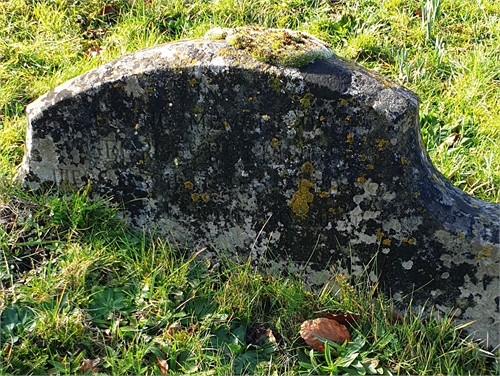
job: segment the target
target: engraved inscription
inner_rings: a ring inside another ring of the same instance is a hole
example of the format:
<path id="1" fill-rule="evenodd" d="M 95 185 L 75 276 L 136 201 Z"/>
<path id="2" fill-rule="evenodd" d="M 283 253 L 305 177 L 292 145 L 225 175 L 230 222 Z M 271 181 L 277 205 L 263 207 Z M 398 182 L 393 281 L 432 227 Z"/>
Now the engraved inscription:
<path id="1" fill-rule="evenodd" d="M 64 167 L 65 168 L 53 169 L 54 182 L 58 184 L 63 183 L 72 184 L 76 184 L 78 185 L 82 183 L 82 174 L 81 169 Z"/>
<path id="2" fill-rule="evenodd" d="M 111 134 L 106 137 L 99 140 L 99 155 L 102 162 L 109 167 L 110 163 L 118 161 L 130 162 L 131 160 L 130 156 L 128 155 L 127 151 L 123 150 L 121 143 L 115 139 L 114 135 Z"/>
<path id="3" fill-rule="evenodd" d="M 113 138 L 105 138 L 100 140 L 100 157 L 104 160 L 115 160 L 116 146 L 115 148 L 116 142 Z"/>

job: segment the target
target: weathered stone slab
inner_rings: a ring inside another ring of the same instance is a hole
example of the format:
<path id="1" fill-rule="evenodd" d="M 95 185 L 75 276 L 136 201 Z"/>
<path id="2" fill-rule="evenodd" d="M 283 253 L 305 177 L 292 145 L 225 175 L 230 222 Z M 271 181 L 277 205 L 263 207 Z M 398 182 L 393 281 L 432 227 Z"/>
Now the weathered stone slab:
<path id="1" fill-rule="evenodd" d="M 156 228 L 160 233 L 190 247 L 205 246 L 248 254 L 253 260 L 293 269 L 306 262 L 309 275 L 320 276 L 314 270 L 332 271 L 332 265 L 352 257 L 358 265 L 369 262 L 377 251 L 382 280 L 396 298 L 416 290 L 413 304 L 428 300 L 442 309 L 458 308 L 462 320 L 478 320 L 471 328 L 494 344 L 499 344 L 499 205 L 477 200 L 454 187 L 431 165 L 420 136 L 417 97 L 411 92 L 332 54 L 322 43 L 304 34 L 287 31 L 244 29 L 233 31 L 217 29 L 204 39 L 183 41 L 157 46 L 122 57 L 63 84 L 28 106 L 26 153 L 18 178 L 25 187 L 38 188 L 44 185 L 67 185 L 78 189 L 89 183 L 94 194 L 111 195 L 125 203 L 126 216 L 134 227 Z"/>

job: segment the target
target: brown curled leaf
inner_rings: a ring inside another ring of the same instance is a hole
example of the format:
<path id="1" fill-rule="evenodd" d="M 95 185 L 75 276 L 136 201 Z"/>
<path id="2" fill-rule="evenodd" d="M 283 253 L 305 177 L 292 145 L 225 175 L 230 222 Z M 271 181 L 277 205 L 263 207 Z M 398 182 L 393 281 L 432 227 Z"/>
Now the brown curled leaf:
<path id="1" fill-rule="evenodd" d="M 97 368 L 97 366 L 100 362 L 100 358 L 95 358 L 97 359 L 82 359 L 80 363 L 80 367 L 79 371 L 83 373 L 89 372 L 90 371 L 92 375 L 99 372 L 99 368 Z"/>
<path id="2" fill-rule="evenodd" d="M 392 323 L 396 323 L 400 324 L 404 322 L 404 316 L 396 311 L 397 310 L 393 310 L 392 315 L 391 321 Z"/>
<path id="3" fill-rule="evenodd" d="M 157 363 L 161 374 L 164 375 L 168 374 L 169 367 L 168 366 L 168 362 L 165 360 L 157 357 L 156 361 Z"/>
<path id="4" fill-rule="evenodd" d="M 318 351 L 324 352 L 324 343 L 316 337 L 323 338 L 342 345 L 346 341 L 350 342 L 350 336 L 349 332 L 345 326 L 337 322 L 337 321 L 325 318 L 318 318 L 316 319 L 303 322 L 301 326 L 300 335 L 309 346 Z"/>
<path id="5" fill-rule="evenodd" d="M 113 5 L 103 5 L 99 11 L 99 14 L 102 15 L 114 14 L 117 13 L 117 10 L 115 6 Z"/>
<path id="6" fill-rule="evenodd" d="M 351 326 L 360 320 L 360 316 L 356 314 L 347 313 L 345 314 L 333 314 L 328 312 L 324 312 L 321 316 L 336 321 L 340 324 L 347 326 Z"/>
<path id="7" fill-rule="evenodd" d="M 85 54 L 90 57 L 95 57 L 100 55 L 102 50 L 103 49 L 99 46 L 95 46 L 91 47 L 85 51 Z"/>
<path id="8" fill-rule="evenodd" d="M 260 346 L 266 343 L 276 343 L 276 339 L 271 329 L 266 326 L 265 324 L 261 323 L 256 323 L 251 325 L 247 329 L 246 336 L 246 340 L 247 344 L 251 344 L 256 346 Z"/>

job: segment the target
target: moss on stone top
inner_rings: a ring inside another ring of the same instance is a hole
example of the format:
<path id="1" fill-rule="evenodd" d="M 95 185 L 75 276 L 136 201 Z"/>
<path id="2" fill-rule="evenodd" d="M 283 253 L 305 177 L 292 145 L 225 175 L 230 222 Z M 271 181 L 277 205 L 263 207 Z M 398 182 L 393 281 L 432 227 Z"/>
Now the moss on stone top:
<path id="1" fill-rule="evenodd" d="M 272 65 L 298 68 L 306 65 L 317 59 L 327 59 L 333 55 L 327 44 L 312 36 L 307 33 L 285 29 L 271 29 L 254 26 L 248 26 L 231 29 L 229 28 L 216 28 L 209 30 L 204 37 L 213 40 L 224 40 L 237 49 L 246 51 L 255 59 Z"/>

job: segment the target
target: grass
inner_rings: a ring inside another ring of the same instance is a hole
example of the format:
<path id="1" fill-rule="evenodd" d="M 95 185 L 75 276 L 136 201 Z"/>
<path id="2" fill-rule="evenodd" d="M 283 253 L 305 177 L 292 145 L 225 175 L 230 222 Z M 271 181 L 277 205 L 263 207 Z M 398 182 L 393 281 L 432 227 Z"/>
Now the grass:
<path id="1" fill-rule="evenodd" d="M 393 306 L 388 298 L 380 294 L 368 276 L 371 270 L 356 278 L 339 274 L 323 286 L 313 288 L 305 283 L 301 276 L 277 276 L 255 269 L 245 260 L 233 260 L 222 255 L 216 260 L 203 259 L 203 249 L 193 253 L 180 249 L 151 234 L 147 236 L 129 231 L 116 217 L 116 210 L 105 201 L 89 201 L 84 192 L 62 197 L 57 195 L 31 196 L 12 188 L 4 188 L 0 221 L 5 225 L 1 231 L 2 265 L 0 269 L 2 313 L 0 329 L 2 340 L 0 373 L 5 374 L 29 374 L 97 372 L 111 374 L 144 374 L 161 373 L 160 364 L 172 373 L 233 374 L 328 374 L 343 370 L 352 374 L 357 364 L 371 365 L 378 372 L 397 374 L 495 374 L 495 357 L 459 332 L 453 325 L 451 316 L 424 315 L 422 306 L 406 314 L 402 322 L 393 320 Z M 298 336 L 299 324 L 325 310 L 332 312 L 352 312 L 361 316 L 351 331 L 353 339 L 351 343 L 323 354 L 310 350 Z M 251 342 L 249 338 L 258 326 L 272 330 L 277 342 Z M 337 370 L 335 363 L 344 362 L 344 368 Z"/>
<path id="2" fill-rule="evenodd" d="M 89 373 L 132 374 L 174 373 L 231 374 L 323 374 L 377 372 L 397 374 L 499 374 L 498 360 L 454 326 L 451 315 L 424 315 L 421 306 L 406 314 L 402 322 L 393 322 L 391 300 L 379 293 L 366 272 L 362 277 L 338 275 L 323 286 L 309 286 L 301 276 L 273 275 L 252 267 L 246 260 L 229 259 L 221 252 L 217 262 L 158 237 L 152 232 L 141 234 L 130 231 L 116 217 L 117 208 L 104 201 L 89 201 L 85 191 L 70 195 L 59 192 L 25 193 L 10 184 L 23 155 L 26 105 L 64 81 L 131 51 L 178 39 L 200 36 L 214 26 L 232 27 L 248 24 L 291 28 L 308 32 L 330 43 L 335 52 L 381 73 L 415 91 L 421 98 L 421 127 L 428 152 L 439 170 L 457 186 L 478 198 L 500 203 L 500 68 L 500 3 L 483 0 L 468 2 L 457 0 L 357 0 L 218 0 L 121 1 L 79 0 L 14 0 L 0 3 L 0 292 L 1 374 Z M 358 313 L 362 317 L 352 331 L 352 342 L 343 346 L 329 344 L 325 355 L 310 350 L 298 336 L 300 324 L 321 311 Z M 271 329 L 277 342 L 256 341 L 257 328 Z"/>

